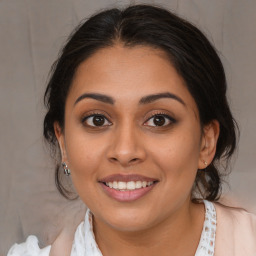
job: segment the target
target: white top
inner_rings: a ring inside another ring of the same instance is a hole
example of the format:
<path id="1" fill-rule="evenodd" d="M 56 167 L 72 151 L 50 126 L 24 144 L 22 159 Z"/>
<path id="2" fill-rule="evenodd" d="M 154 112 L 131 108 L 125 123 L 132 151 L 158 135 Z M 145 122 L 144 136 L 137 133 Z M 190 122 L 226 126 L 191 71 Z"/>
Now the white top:
<path id="1" fill-rule="evenodd" d="M 103 256 L 95 240 L 93 230 L 92 215 L 90 211 L 91 210 L 87 210 L 84 221 L 77 227 L 74 238 L 71 252 L 71 256 Z M 203 256 L 214 255 L 215 240 L 216 228 L 216 212 L 214 204 L 208 201 L 204 200 L 205 208 L 205 219 L 203 228 L 200 240 L 195 256 Z M 51 247 L 50 245 L 42 249 L 40 249 L 38 245 L 38 241 L 37 237 L 33 236 L 29 236 L 25 243 L 19 244 L 14 244 L 8 252 L 7 256 L 49 256 Z"/>

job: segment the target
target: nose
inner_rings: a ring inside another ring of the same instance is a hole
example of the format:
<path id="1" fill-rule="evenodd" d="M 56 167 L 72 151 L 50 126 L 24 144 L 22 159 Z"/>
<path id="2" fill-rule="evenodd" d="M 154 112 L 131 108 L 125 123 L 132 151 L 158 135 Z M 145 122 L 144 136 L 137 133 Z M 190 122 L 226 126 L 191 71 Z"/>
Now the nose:
<path id="1" fill-rule="evenodd" d="M 127 167 L 140 163 L 144 161 L 146 157 L 146 152 L 144 146 L 143 139 L 142 137 L 136 129 L 135 127 L 129 126 L 131 127 L 125 126 L 127 127 L 121 127 L 114 132 L 113 133 L 111 142 L 107 154 L 108 160 L 113 163 L 117 163 L 121 165 L 123 167 Z"/>

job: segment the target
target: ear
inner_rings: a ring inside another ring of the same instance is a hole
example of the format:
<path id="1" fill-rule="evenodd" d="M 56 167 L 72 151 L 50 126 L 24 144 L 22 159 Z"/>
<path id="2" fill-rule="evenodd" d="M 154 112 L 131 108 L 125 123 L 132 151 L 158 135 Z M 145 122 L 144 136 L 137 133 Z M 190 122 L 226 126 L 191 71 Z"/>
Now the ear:
<path id="1" fill-rule="evenodd" d="M 220 130 L 219 126 L 219 122 L 216 120 L 212 120 L 211 122 L 203 127 L 203 132 L 202 136 L 201 143 L 200 155 L 198 165 L 198 169 L 205 169 L 212 161 L 215 155 L 217 143 L 219 135 Z"/>
<path id="2" fill-rule="evenodd" d="M 67 157 L 65 144 L 65 140 L 63 131 L 58 122 L 54 122 L 54 127 L 55 135 L 58 141 L 61 153 L 62 161 L 63 162 L 67 163 Z"/>

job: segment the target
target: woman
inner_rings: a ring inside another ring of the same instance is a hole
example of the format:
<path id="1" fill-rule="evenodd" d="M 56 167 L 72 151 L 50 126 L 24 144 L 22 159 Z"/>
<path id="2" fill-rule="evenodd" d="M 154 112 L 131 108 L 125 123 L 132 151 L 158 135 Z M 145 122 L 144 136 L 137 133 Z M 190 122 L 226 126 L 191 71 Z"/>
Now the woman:
<path id="1" fill-rule="evenodd" d="M 37 244 L 37 238 L 31 235 L 24 244 L 14 245 L 7 255 L 157 255 L 256 255 L 256 217 L 240 209 L 232 209 L 216 203 L 221 193 L 221 176 L 225 170 L 219 168 L 226 165 L 236 146 L 236 125 L 229 108 L 226 98 L 226 80 L 222 64 L 213 47 L 201 32 L 191 24 L 164 9 L 145 5 L 135 5 L 122 10 L 113 9 L 102 12 L 92 17 L 78 28 L 70 38 L 55 65 L 45 95 L 45 99 L 48 111 L 44 123 L 44 136 L 60 155 L 60 162 L 56 169 L 56 182 L 59 190 L 64 196 L 69 197 L 67 189 L 60 183 L 61 165 L 65 174 L 71 178 L 77 193 L 88 208 L 84 221 L 77 227 L 75 232 L 68 231 L 61 234 L 52 245 L 40 250 Z"/>

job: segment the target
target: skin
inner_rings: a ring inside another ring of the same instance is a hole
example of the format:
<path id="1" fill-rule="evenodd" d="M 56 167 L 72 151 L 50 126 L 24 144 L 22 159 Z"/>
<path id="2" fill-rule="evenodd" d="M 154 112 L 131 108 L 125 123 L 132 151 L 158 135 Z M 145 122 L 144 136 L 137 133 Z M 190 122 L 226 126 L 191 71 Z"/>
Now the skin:
<path id="1" fill-rule="evenodd" d="M 210 163 L 214 157 L 219 131 L 218 122 L 214 120 L 205 127 L 200 127 L 199 113 L 195 102 L 185 85 L 186 84 L 162 51 L 143 46 L 138 46 L 131 48 L 124 47 L 119 43 L 112 47 L 101 49 L 79 66 L 66 101 L 65 112 L 65 126 L 63 131 L 55 122 L 55 131 L 62 153 L 62 160 L 67 163 L 71 171 L 72 180 L 79 196 L 90 209 L 94 216 L 94 229 L 96 240 L 103 255 L 171 255 L 194 255 L 200 238 L 204 220 L 204 205 L 191 203 L 191 192 L 197 170 L 205 168 L 205 162 Z M 98 181 L 111 174 L 138 174 L 153 178 L 158 181 L 151 191 L 137 200 L 129 202 L 120 202 L 112 198 L 105 193 Z M 139 104 L 140 100 L 145 96 L 167 92 L 171 93 L 180 99 L 168 98 L 161 98 L 146 104 Z M 113 98 L 113 104 L 90 98 L 77 99 L 85 93 L 94 93 L 103 94 Z M 102 126 L 94 126 L 93 118 L 84 118 L 94 114 L 99 114 L 106 117 Z M 157 127 L 154 121 L 156 113 L 160 115 L 165 124 Z"/>

